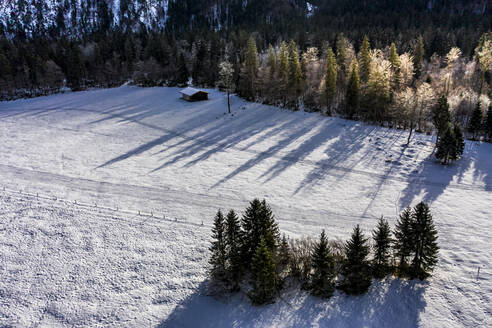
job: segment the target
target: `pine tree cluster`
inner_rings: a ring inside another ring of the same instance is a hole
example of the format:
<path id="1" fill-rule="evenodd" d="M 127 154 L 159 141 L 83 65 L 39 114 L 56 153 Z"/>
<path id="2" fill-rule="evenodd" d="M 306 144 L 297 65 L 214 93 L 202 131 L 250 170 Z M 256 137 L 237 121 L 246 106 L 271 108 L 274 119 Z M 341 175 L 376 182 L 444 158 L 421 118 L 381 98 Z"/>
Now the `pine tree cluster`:
<path id="1" fill-rule="evenodd" d="M 295 282 L 315 296 L 323 298 L 330 298 L 337 289 L 349 295 L 359 295 L 368 291 L 373 279 L 381 279 L 391 274 L 401 277 L 425 279 L 430 275 L 438 260 L 437 232 L 428 205 L 423 202 L 416 205 L 413 209 L 407 208 L 402 212 L 393 232 L 385 219 L 381 217 L 372 233 L 372 239 L 365 236 L 359 225 L 355 227 L 349 240 L 344 243 L 329 241 L 324 230 L 317 241 L 306 239 L 288 239 L 285 235 L 281 238 L 271 209 L 266 202 L 255 199 L 249 204 L 240 220 L 232 209 L 225 218 L 220 210 L 215 217 L 212 232 L 210 280 L 215 291 L 219 287 L 219 293 L 245 291 L 255 305 L 267 304 L 275 301 L 276 296 L 285 286 L 285 282 Z"/>

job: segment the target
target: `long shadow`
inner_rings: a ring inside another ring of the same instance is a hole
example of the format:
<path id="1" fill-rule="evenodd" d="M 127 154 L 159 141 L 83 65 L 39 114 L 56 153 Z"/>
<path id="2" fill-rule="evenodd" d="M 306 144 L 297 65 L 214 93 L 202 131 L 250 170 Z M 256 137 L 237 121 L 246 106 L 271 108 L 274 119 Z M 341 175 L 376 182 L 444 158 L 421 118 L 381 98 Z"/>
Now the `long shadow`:
<path id="1" fill-rule="evenodd" d="M 438 199 L 451 184 L 455 178 L 457 180 L 458 186 L 462 180 L 464 175 L 471 167 L 473 163 L 478 163 L 476 154 L 477 150 L 475 143 L 467 141 L 464 154 L 460 160 L 453 162 L 446 166 L 441 165 L 435 157 L 435 152 L 431 153 L 409 177 L 406 188 L 402 192 L 400 199 L 400 207 L 403 208 L 410 206 L 415 197 L 423 193 L 423 202 L 431 203 Z M 472 188 L 472 186 L 467 186 L 467 188 Z"/>
<path id="2" fill-rule="evenodd" d="M 306 188 L 311 187 L 324 179 L 330 169 L 338 166 L 341 163 L 345 161 L 364 147 L 363 140 L 367 138 L 372 132 L 376 131 L 376 127 L 363 124 L 357 124 L 352 126 L 349 128 L 343 128 L 337 136 L 336 141 L 329 145 L 325 150 L 326 158 L 320 161 L 318 161 L 314 167 L 301 182 L 293 194 L 296 194 Z M 351 167 L 345 167 L 339 178 L 342 179 L 344 175 L 350 171 Z"/>
<path id="3" fill-rule="evenodd" d="M 492 143 L 475 143 L 475 150 L 472 155 L 472 158 L 474 162 L 474 174 L 473 176 L 475 181 L 483 182 L 485 191 L 492 191 Z"/>
<path id="4" fill-rule="evenodd" d="M 276 154 L 289 145 L 302 137 L 309 132 L 312 128 L 310 125 L 304 124 L 303 127 L 298 129 L 279 140 L 276 144 L 261 152 L 237 168 L 232 172 L 213 185 L 211 189 L 215 188 L 238 175 L 248 170 L 266 160 L 272 157 L 276 156 Z"/>
<path id="5" fill-rule="evenodd" d="M 206 131 L 193 135 L 193 139 L 188 142 L 184 141 L 178 143 L 168 148 L 178 148 L 170 156 L 168 160 L 151 172 L 154 172 L 172 164 L 191 158 L 200 153 L 201 155 L 186 163 L 184 167 L 189 167 L 197 164 L 202 161 L 207 159 L 216 153 L 235 147 L 240 143 L 256 136 L 268 129 L 275 131 L 279 133 L 286 129 L 297 121 L 293 118 L 279 124 L 275 124 L 274 115 L 277 114 L 273 112 L 262 113 L 262 115 L 249 115 L 244 118 L 242 117 L 236 120 L 222 121 Z M 190 143 L 185 148 L 179 148 L 187 143 Z M 272 122 L 268 126 L 264 122 Z M 245 152 L 249 149 L 241 149 Z"/>
<path id="6" fill-rule="evenodd" d="M 274 165 L 261 175 L 260 178 L 266 178 L 265 182 L 269 182 L 275 178 L 281 173 L 290 167 L 304 160 L 313 152 L 331 140 L 334 136 L 331 134 L 333 131 L 334 120 L 320 122 L 322 123 L 321 127 L 319 127 L 320 123 L 314 125 L 311 130 L 317 129 L 316 133 L 308 138 L 300 144 L 297 148 L 293 149 L 279 159 L 275 165 Z"/>
<path id="7" fill-rule="evenodd" d="M 177 328 L 212 327 L 216 328 L 229 327 L 273 327 L 281 325 L 283 327 L 348 327 L 352 328 L 365 327 L 394 327 L 413 328 L 418 326 L 420 321 L 420 314 L 424 311 L 427 304 L 424 297 L 428 282 L 387 279 L 383 281 L 375 281 L 369 292 L 365 295 L 359 296 L 348 296 L 337 292 L 332 298 L 325 300 L 309 296 L 305 292 L 295 291 L 284 295 L 273 304 L 259 307 L 253 307 L 245 296 L 237 295 L 228 300 L 218 301 L 205 295 L 203 284 L 198 291 L 179 304 L 171 314 L 157 326 L 164 328 Z"/>
<path id="8" fill-rule="evenodd" d="M 155 147 L 166 143 L 175 138 L 180 138 L 180 142 L 168 147 L 168 148 L 176 147 L 181 144 L 194 141 L 197 137 L 194 135 L 190 135 L 194 130 L 198 130 L 204 126 L 209 125 L 208 129 L 215 130 L 221 123 L 210 118 L 217 116 L 215 115 L 217 114 L 209 111 L 200 111 L 191 118 L 175 126 L 171 129 L 167 130 L 164 128 L 151 125 L 147 123 L 142 123 L 142 124 L 166 133 L 162 136 L 154 139 L 133 149 L 132 149 L 125 153 L 107 161 L 99 166 L 98 169 L 127 159 L 133 156 L 138 155 Z M 141 123 L 141 121 L 136 121 L 118 114 L 107 114 L 114 117 L 115 116 L 124 121 L 135 123 Z"/>

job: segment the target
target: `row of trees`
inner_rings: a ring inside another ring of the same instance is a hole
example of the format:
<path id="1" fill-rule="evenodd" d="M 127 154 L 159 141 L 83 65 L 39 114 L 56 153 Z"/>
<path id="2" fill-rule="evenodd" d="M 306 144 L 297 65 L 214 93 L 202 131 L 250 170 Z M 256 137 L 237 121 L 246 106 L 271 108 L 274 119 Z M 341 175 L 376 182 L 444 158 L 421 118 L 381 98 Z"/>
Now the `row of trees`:
<path id="1" fill-rule="evenodd" d="M 378 48 L 395 40 L 398 47 L 406 51 L 411 49 L 416 36 L 422 35 L 426 43 L 428 58 L 435 52 L 442 56 L 453 46 L 459 46 L 467 57 L 472 53 L 475 41 L 482 33 L 491 29 L 491 6 L 484 5 L 482 0 L 465 0 L 431 1 L 426 0 L 400 1 L 318 0 L 227 0 L 73 0 L 17 0 L 3 2 L 0 8 L 0 34 L 20 40 L 31 39 L 54 39 L 67 36 L 76 39 L 86 39 L 106 35 L 118 30 L 124 33 L 149 29 L 155 32 L 165 31 L 181 39 L 189 39 L 196 35 L 203 37 L 204 32 L 218 31 L 225 39 L 229 32 L 241 29 L 250 32 L 255 31 L 265 45 L 276 42 L 280 38 L 294 38 L 301 48 L 321 45 L 322 40 L 334 41 L 337 34 L 343 31 L 351 40 L 360 40 L 366 33 Z"/>
<path id="2" fill-rule="evenodd" d="M 417 39 L 413 50 L 402 54 L 398 53 L 395 43 L 384 49 L 372 49 L 369 39 L 365 36 L 357 53 L 353 45 L 343 34 L 339 35 L 334 45 L 324 44 L 322 49 L 311 47 L 302 52 L 293 40 L 288 43 L 282 42 L 276 47 L 270 46 L 268 50 L 258 54 L 254 38 L 249 39 L 238 75 L 237 93 L 242 97 L 270 104 L 297 109 L 302 108 L 312 111 L 322 111 L 329 115 L 334 113 L 350 119 L 358 119 L 393 127 L 410 129 L 409 142 L 413 131 L 430 132 L 432 128 L 433 110 L 440 105 L 437 101 L 445 97 L 451 106 L 451 115 L 449 121 L 456 125 L 465 126 L 473 139 L 482 136 L 490 137 L 490 127 L 485 119 L 486 113 L 491 104 L 490 95 L 490 74 L 492 70 L 492 33 L 482 35 L 472 60 L 464 59 L 459 48 L 452 48 L 445 57 L 434 56 L 425 60 L 425 45 L 421 36 Z"/>
<path id="3" fill-rule="evenodd" d="M 320 46 L 300 47 L 296 41 L 282 42 L 269 46 L 264 44 L 265 40 L 258 34 L 251 36 L 243 31 L 229 33 L 227 38 L 211 32 L 202 38 L 176 39 L 173 35 L 144 30 L 138 33 L 108 32 L 102 37 L 95 36 L 82 42 L 66 38 L 52 40 L 42 39 L 19 41 L 0 37 L 0 99 L 7 99 L 52 93 L 66 86 L 75 90 L 91 87 L 103 87 L 119 85 L 129 80 L 144 86 L 162 85 L 185 86 L 190 82 L 201 87 L 221 87 L 248 99 L 290 108 L 323 112 L 409 130 L 409 142 L 413 131 L 430 132 L 433 128 L 433 111 L 442 95 L 448 99 L 451 123 L 465 128 L 464 134 L 474 139 L 492 138 L 490 111 L 491 97 L 492 33 L 485 33 L 477 44 L 472 58 L 464 56 L 459 48 L 454 47 L 444 56 L 434 55 L 427 57 L 428 45 L 423 37 L 416 38 L 412 49 L 400 54 L 395 43 L 379 48 L 372 48 L 369 38 L 365 37 L 357 45 L 340 33 L 334 43 L 322 42 Z M 227 75 L 220 73 L 223 67 L 227 68 Z"/>
<path id="4" fill-rule="evenodd" d="M 323 229 L 318 241 L 314 242 L 309 239 L 287 239 L 285 235 L 281 238 L 278 227 L 271 210 L 264 200 L 255 199 L 250 203 L 241 220 L 232 209 L 225 217 L 220 210 L 214 220 L 210 264 L 211 287 L 214 293 L 236 292 L 245 289 L 253 304 L 271 303 L 287 282 L 297 281 L 303 289 L 309 290 L 312 295 L 325 298 L 331 297 L 336 289 L 352 295 L 364 294 L 369 288 L 373 278 L 380 279 L 392 274 L 401 277 L 424 279 L 430 275 L 438 260 L 437 234 L 429 208 L 424 202 L 420 203 L 412 209 L 408 208 L 402 212 L 393 232 L 385 219 L 381 218 L 372 234 L 372 244 L 357 224 L 348 242 L 329 241 Z"/>

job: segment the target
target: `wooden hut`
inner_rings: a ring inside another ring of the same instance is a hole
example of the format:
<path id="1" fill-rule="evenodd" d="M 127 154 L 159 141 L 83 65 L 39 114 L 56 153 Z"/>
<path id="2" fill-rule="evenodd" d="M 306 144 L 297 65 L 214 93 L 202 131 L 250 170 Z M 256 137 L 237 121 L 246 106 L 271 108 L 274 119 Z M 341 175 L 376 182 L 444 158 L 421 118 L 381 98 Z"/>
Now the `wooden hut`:
<path id="1" fill-rule="evenodd" d="M 197 101 L 208 100 L 208 92 L 206 92 L 202 90 L 195 89 L 195 88 L 188 87 L 180 91 L 181 95 L 181 98 L 187 101 Z"/>

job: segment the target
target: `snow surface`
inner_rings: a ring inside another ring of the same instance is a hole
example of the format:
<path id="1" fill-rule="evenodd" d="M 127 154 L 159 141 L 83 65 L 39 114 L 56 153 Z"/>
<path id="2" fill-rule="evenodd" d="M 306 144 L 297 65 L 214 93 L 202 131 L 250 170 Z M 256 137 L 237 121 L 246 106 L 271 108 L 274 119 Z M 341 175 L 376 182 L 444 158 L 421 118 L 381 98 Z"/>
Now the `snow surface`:
<path id="1" fill-rule="evenodd" d="M 75 326 L 248 327 L 492 327 L 491 225 L 492 201 L 492 144 L 467 142 L 464 159 L 444 168 L 433 161 L 433 137 L 416 134 L 410 147 L 405 147 L 407 132 L 300 112 L 291 112 L 233 98 L 233 116 L 225 115 L 227 108 L 225 94 L 210 89 L 210 101 L 189 103 L 179 99 L 179 88 L 141 88 L 126 86 L 114 89 L 97 90 L 0 103 L 0 302 L 0 326 Z M 244 295 L 233 296 L 228 302 L 215 300 L 205 295 L 206 274 L 211 223 L 217 208 L 243 210 L 253 197 L 265 198 L 272 205 L 282 231 L 291 236 L 317 236 L 323 228 L 331 238 L 347 238 L 355 224 L 360 224 L 368 234 L 382 214 L 393 224 L 402 209 L 423 199 L 429 202 L 440 234 L 440 262 L 433 277 L 426 282 L 389 280 L 374 283 L 369 293 L 360 297 L 349 297 L 338 293 L 328 301 L 317 299 L 295 289 L 287 290 L 276 304 L 252 308 Z"/>

